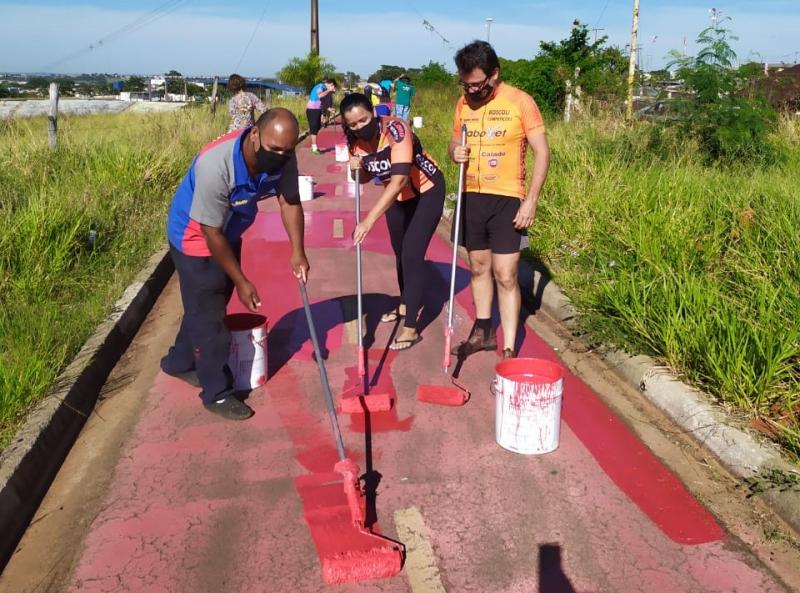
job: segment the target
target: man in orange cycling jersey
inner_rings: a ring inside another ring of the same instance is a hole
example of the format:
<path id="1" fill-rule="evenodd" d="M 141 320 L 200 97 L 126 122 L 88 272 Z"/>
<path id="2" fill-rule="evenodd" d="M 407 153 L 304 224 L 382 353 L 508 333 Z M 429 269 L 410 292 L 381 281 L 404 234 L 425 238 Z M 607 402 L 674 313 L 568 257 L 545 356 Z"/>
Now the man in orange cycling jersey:
<path id="1" fill-rule="evenodd" d="M 498 303 L 503 331 L 503 358 L 513 358 L 516 354 L 515 344 L 521 304 L 521 296 L 517 274 L 522 241 L 534 220 L 537 203 L 549 169 L 549 148 L 541 115 L 533 98 L 520 90 L 500 81 L 499 59 L 490 44 L 475 40 L 457 52 L 455 61 L 464 92 L 457 104 L 449 154 L 456 163 L 467 163 L 463 207 L 462 241 L 469 253 L 471 285 L 477 318 L 468 338 L 453 350 L 455 354 L 466 356 L 482 350 L 494 350 L 498 347 L 490 316 L 496 279 Z M 535 157 L 530 187 L 526 190 L 526 156 L 529 145 Z M 467 146 L 460 147 L 462 123 L 467 126 Z"/>

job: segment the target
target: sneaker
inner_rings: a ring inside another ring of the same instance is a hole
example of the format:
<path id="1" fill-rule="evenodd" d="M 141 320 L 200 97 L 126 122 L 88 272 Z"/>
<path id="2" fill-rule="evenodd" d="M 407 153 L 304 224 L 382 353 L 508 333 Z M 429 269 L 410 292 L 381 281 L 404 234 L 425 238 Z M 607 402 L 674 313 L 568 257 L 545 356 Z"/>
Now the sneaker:
<path id="1" fill-rule="evenodd" d="M 511 349 L 507 348 L 503 350 L 502 357 L 503 360 L 507 360 L 516 358 L 516 353 Z"/>
<path id="2" fill-rule="evenodd" d="M 484 339 L 484 334 L 477 326 L 473 326 L 469 338 L 453 348 L 452 347 L 451 353 L 457 356 L 465 358 L 475 353 L 482 351 L 494 351 L 497 347 L 496 337 L 494 328 L 491 328 L 488 335 Z"/>
<path id="3" fill-rule="evenodd" d="M 204 403 L 204 407 L 209 411 L 230 420 L 246 420 L 254 415 L 253 410 L 241 401 L 232 396 L 229 396 L 220 400 L 208 403 Z"/>
<path id="4" fill-rule="evenodd" d="M 201 388 L 200 382 L 195 369 L 185 371 L 176 373 L 167 371 L 164 367 L 167 357 L 165 356 L 161 361 L 161 368 L 164 373 L 170 376 L 174 377 L 183 381 L 194 387 Z"/>
<path id="5" fill-rule="evenodd" d="M 312 148 L 310 152 L 315 155 L 320 155 L 323 153 L 317 148 Z"/>

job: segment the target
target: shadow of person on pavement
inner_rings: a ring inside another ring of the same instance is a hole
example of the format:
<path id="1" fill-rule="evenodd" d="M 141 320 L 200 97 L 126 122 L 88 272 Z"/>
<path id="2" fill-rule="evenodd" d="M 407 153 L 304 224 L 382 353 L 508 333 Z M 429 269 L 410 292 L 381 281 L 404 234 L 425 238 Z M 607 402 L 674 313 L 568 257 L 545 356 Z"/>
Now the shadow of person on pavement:
<path id="1" fill-rule="evenodd" d="M 577 593 L 563 570 L 562 559 L 561 546 L 557 544 L 542 544 L 539 547 L 538 570 L 539 584 L 538 593 Z"/>
<path id="2" fill-rule="evenodd" d="M 268 354 L 268 379 L 274 376 L 306 343 L 310 343 L 310 338 L 302 307 L 286 312 L 270 329 L 267 348 Z M 316 326 L 322 355 L 324 359 L 328 359 L 330 353 L 327 343 L 328 333 L 337 326 L 355 320 L 357 316 L 356 295 L 346 295 L 311 304 L 311 310 Z M 365 317 L 365 330 L 364 344 L 367 349 L 374 343 L 374 336 L 382 315 L 396 306 L 396 299 L 386 294 L 370 293 L 363 295 L 363 306 Z"/>
<path id="3" fill-rule="evenodd" d="M 556 544 L 543 544 L 539 546 L 538 571 L 539 585 L 538 589 L 539 593 L 579 593 L 574 587 L 564 571 L 562 560 L 562 549 L 560 545 Z"/>
<path id="4" fill-rule="evenodd" d="M 420 334 L 444 312 L 446 313 L 445 305 L 448 301 L 451 269 L 450 263 L 434 262 L 425 260 L 425 287 L 422 310 L 418 320 L 417 329 Z M 470 271 L 459 264 L 456 271 L 455 291 L 456 295 L 469 286 L 470 280 Z M 444 318 L 440 321 L 444 324 L 448 321 Z M 457 333 L 459 328 L 454 328 Z"/>

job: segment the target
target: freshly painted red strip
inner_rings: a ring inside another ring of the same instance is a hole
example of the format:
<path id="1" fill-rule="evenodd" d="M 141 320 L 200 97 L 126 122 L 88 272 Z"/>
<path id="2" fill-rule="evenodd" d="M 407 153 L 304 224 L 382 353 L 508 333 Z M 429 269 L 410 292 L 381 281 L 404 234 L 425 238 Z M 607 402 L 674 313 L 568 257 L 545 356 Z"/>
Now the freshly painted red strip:
<path id="1" fill-rule="evenodd" d="M 631 500 L 644 513 L 673 541 L 684 544 L 701 544 L 720 540 L 726 537 L 725 531 L 699 501 L 688 492 L 683 484 L 584 383 L 564 368 L 565 379 L 562 418 L 573 431 L 611 479 Z M 562 364 L 550 347 L 529 328 L 525 326 L 525 336 L 520 356 L 539 358 Z M 428 257 L 438 262 L 448 262 L 451 255 L 450 248 L 436 235 L 428 251 Z M 457 301 L 474 318 L 475 312 L 469 288 L 465 287 L 457 296 Z"/>

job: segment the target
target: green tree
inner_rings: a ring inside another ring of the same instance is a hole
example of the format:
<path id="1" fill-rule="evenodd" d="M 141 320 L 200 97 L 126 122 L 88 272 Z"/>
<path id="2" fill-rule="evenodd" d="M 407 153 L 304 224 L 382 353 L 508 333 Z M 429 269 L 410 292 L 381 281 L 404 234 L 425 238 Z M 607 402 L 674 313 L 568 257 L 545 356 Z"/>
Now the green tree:
<path id="1" fill-rule="evenodd" d="M 343 75 L 342 80 L 345 87 L 350 88 L 354 88 L 358 83 L 360 79 L 359 75 L 351 71 L 349 71 Z"/>
<path id="2" fill-rule="evenodd" d="M 124 90 L 132 92 L 140 92 L 144 91 L 146 86 L 145 81 L 142 77 L 131 76 L 124 83 Z"/>
<path id="3" fill-rule="evenodd" d="M 545 111 L 560 112 L 563 108 L 568 80 L 580 86 L 584 95 L 603 101 L 618 102 L 624 94 L 627 59 L 618 48 L 605 45 L 608 37 L 601 37 L 591 43 L 589 39 L 590 32 L 587 26 L 575 23 L 569 37 L 558 42 L 542 42 L 538 54 L 531 60 L 500 60 L 503 79 L 524 90 L 535 97 L 540 107 Z"/>
<path id="4" fill-rule="evenodd" d="M 278 78 L 282 83 L 298 86 L 302 86 L 308 92 L 317 83 L 326 78 L 335 78 L 336 74 L 336 69 L 334 65 L 329 62 L 323 57 L 310 52 L 304 57 L 293 57 L 278 73 Z"/>
<path id="5" fill-rule="evenodd" d="M 696 139 L 710 161 L 734 161 L 744 159 L 759 160 L 773 156 L 769 136 L 776 122 L 776 114 L 763 99 L 745 96 L 750 79 L 750 72 L 734 67 L 736 56 L 729 42 L 737 39 L 723 25 L 727 18 L 701 32 L 697 39 L 700 50 L 696 56 L 685 56 L 676 50 L 671 51 L 672 59 L 668 68 L 677 68 L 677 77 L 682 80 L 690 94 L 674 103 L 678 117 L 676 121 L 685 133 Z"/>
<path id="6" fill-rule="evenodd" d="M 208 94 L 208 90 L 199 85 L 192 83 L 187 83 L 187 92 L 189 97 L 193 97 L 202 96 Z"/>
<path id="7" fill-rule="evenodd" d="M 442 63 L 431 61 L 428 64 L 421 67 L 418 73 L 408 72 L 413 79 L 414 83 L 419 86 L 426 86 L 451 83 L 454 81 L 454 77 L 451 73 L 447 71 Z"/>
<path id="8" fill-rule="evenodd" d="M 178 71 L 173 69 L 168 72 L 164 74 L 164 76 L 171 77 L 182 77 L 182 74 Z"/>
<path id="9" fill-rule="evenodd" d="M 379 69 L 368 78 L 368 82 L 374 82 L 378 83 L 382 80 L 393 80 L 405 72 L 407 70 L 401 66 L 391 65 L 381 65 Z"/>

